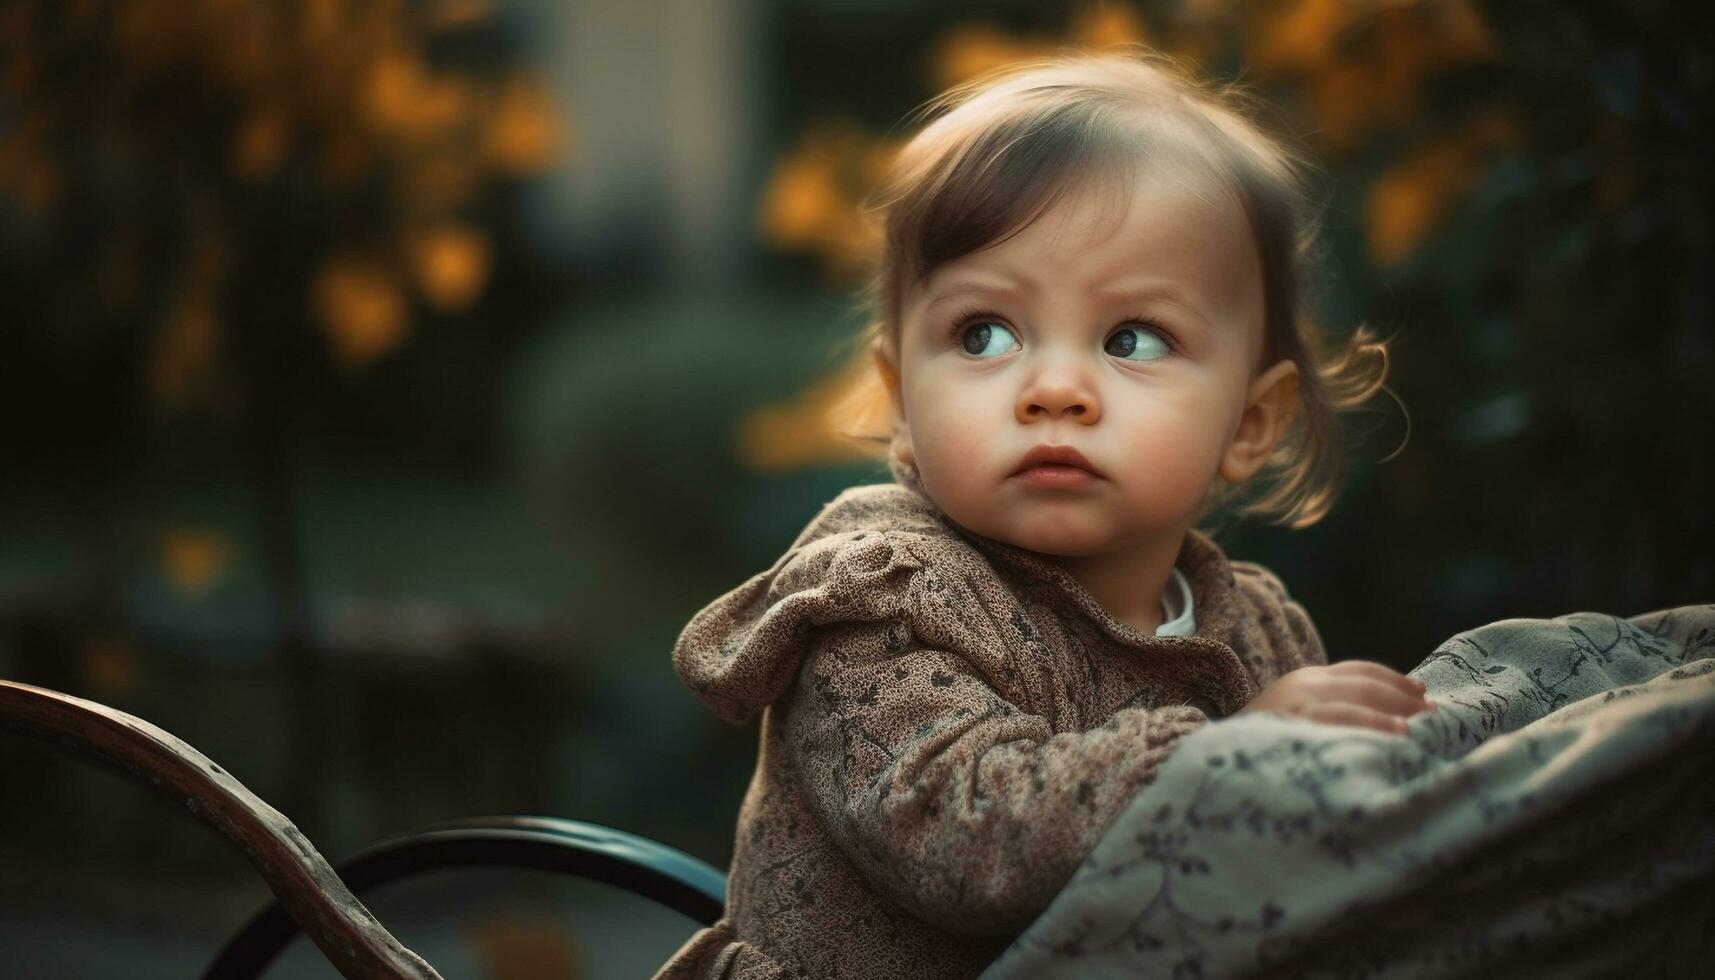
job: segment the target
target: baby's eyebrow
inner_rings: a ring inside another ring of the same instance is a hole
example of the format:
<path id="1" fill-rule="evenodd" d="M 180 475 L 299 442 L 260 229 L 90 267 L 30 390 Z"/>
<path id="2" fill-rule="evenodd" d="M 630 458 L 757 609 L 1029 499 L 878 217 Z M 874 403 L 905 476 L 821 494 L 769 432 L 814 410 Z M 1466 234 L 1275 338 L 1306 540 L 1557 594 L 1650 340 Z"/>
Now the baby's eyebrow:
<path id="1" fill-rule="evenodd" d="M 1109 302 L 1151 299 L 1163 300 L 1182 308 L 1206 323 L 1210 321 L 1191 293 L 1167 280 L 1156 279 L 1145 281 L 1129 281 L 1119 284 L 1100 287 L 1095 290 L 1096 295 Z M 1010 285 L 1000 282 L 969 280 L 958 280 L 945 284 L 935 291 L 924 309 L 926 313 L 954 298 L 967 293 L 990 293 L 1013 296 L 1035 293 L 1036 287 L 1029 279 L 1021 279 Z"/>
<path id="2" fill-rule="evenodd" d="M 1182 308 L 1206 323 L 1211 322 L 1192 293 L 1168 280 L 1155 280 L 1121 287 L 1111 287 L 1098 290 L 1098 294 L 1112 301 L 1147 299 L 1158 299 Z"/>
<path id="3" fill-rule="evenodd" d="M 956 280 L 942 286 L 933 293 L 930 302 L 926 305 L 925 310 L 931 309 L 955 297 L 970 293 L 993 293 L 1011 296 L 1021 295 L 1034 292 L 1034 285 L 1027 282 L 1016 282 L 1010 285 L 999 281 L 992 282 L 969 280 Z"/>

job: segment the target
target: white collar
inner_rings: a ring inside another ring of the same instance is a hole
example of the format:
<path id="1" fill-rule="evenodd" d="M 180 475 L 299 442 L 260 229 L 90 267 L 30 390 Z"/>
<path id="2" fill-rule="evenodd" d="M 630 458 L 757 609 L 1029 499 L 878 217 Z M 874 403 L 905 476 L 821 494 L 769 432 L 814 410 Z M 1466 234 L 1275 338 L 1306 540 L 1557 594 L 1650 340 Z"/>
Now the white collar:
<path id="1" fill-rule="evenodd" d="M 1185 636 L 1194 634 L 1196 627 L 1191 587 L 1187 579 L 1178 568 L 1174 567 L 1171 573 L 1169 587 L 1164 591 L 1162 599 L 1163 623 L 1156 631 L 1156 636 Z"/>

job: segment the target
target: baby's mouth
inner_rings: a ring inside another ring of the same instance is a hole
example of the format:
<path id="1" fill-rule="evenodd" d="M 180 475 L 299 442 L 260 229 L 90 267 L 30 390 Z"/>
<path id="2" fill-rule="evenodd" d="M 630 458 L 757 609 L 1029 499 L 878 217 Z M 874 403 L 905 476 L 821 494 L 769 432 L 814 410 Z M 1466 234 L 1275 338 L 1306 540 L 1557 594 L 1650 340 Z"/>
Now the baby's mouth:
<path id="1" fill-rule="evenodd" d="M 1049 489 L 1083 487 L 1095 482 L 1101 478 L 1089 470 L 1076 466 L 1064 464 L 1041 464 L 1022 469 L 1015 474 L 1013 478 L 1033 487 Z"/>
<path id="2" fill-rule="evenodd" d="M 1018 469 L 1012 475 L 1019 476 L 1038 470 L 1058 471 L 1063 470 L 1076 470 L 1094 478 L 1100 478 L 1101 474 L 1082 453 L 1072 446 L 1043 444 L 1035 447 L 1025 454 Z M 1065 479 L 1072 479 L 1071 475 L 1061 475 Z"/>

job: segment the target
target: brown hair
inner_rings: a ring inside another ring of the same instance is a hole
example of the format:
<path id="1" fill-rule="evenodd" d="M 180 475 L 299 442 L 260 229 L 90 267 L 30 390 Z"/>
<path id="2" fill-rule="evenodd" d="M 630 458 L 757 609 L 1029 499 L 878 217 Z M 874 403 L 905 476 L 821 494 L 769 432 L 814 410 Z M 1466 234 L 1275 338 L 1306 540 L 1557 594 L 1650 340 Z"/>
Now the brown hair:
<path id="1" fill-rule="evenodd" d="M 861 291 L 869 321 L 855 340 L 864 359 L 879 353 L 896 369 L 903 297 L 940 266 L 1017 234 L 1048 210 L 1074 185 L 1123 194 L 1145 167 L 1210 180 L 1238 201 L 1250 223 L 1261 261 L 1265 326 L 1261 368 L 1287 358 L 1298 366 L 1301 405 L 1264 468 L 1250 483 L 1262 487 L 1234 509 L 1235 516 L 1260 516 L 1297 528 L 1325 517 L 1345 477 L 1345 450 L 1336 414 L 1354 408 L 1383 387 L 1388 365 L 1387 344 L 1361 325 L 1344 344 L 1334 344 L 1312 318 L 1301 295 L 1319 220 L 1308 196 L 1309 162 L 1263 132 L 1246 111 L 1262 104 L 1240 88 L 1200 83 L 1168 57 L 1138 45 L 1100 53 L 1066 52 L 1045 60 L 1009 65 L 956 86 L 927 103 L 914 116 L 937 116 L 902 148 L 883 186 L 865 203 L 865 213 L 881 216 L 882 235 L 873 273 Z M 837 423 L 870 417 L 888 402 L 880 366 L 875 365 L 833 415 Z M 1197 518 L 1234 504 L 1240 490 L 1218 477 Z M 887 446 L 889 437 L 842 424 L 842 436 Z"/>

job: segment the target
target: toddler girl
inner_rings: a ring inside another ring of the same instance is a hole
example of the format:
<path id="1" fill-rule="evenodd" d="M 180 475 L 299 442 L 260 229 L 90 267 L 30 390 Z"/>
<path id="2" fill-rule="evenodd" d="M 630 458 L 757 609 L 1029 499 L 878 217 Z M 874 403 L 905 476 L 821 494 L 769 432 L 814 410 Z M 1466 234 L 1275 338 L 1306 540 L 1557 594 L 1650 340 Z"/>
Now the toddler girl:
<path id="1" fill-rule="evenodd" d="M 823 508 L 775 564 L 695 614 L 672 652 L 683 682 L 728 722 L 762 716 L 758 764 L 739 816 L 725 918 L 690 939 L 658 977 L 973 978 L 1048 905 L 1116 816 L 1188 732 L 1242 710 L 1271 710 L 1392 731 L 1427 706 L 1416 683 L 1373 661 L 1329 663 L 1310 618 L 1266 568 L 1228 558 L 1195 524 L 1218 510 L 1306 526 L 1326 513 L 1342 474 L 1337 414 L 1380 388 L 1386 348 L 1361 329 L 1343 351 L 1321 339 L 1299 308 L 1301 246 L 1310 236 L 1298 162 L 1245 118 L 1238 95 L 1197 84 L 1159 56 L 1135 49 L 1013 66 L 958 87 L 928 104 L 938 115 L 902 151 L 880 203 L 886 235 L 866 335 L 894 423 L 886 454 L 895 482 L 848 489 Z"/>

